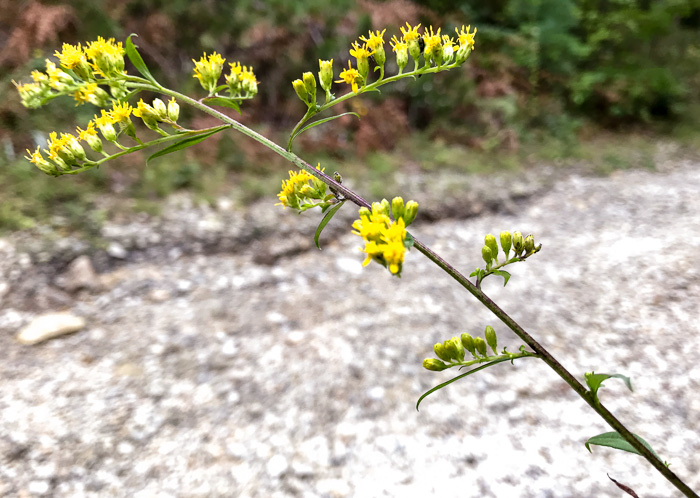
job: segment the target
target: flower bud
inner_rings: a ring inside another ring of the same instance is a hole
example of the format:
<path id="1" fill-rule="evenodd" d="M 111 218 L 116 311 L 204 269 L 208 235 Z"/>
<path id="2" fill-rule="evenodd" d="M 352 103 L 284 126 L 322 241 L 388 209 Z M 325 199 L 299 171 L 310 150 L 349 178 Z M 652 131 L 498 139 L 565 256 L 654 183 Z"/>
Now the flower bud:
<path id="1" fill-rule="evenodd" d="M 312 104 L 316 104 L 316 80 L 312 72 L 304 72 L 303 75 L 303 80 L 306 91 L 308 95 L 308 103 L 314 105 Z"/>
<path id="2" fill-rule="evenodd" d="M 475 355 L 476 350 L 475 349 L 475 345 L 474 340 L 471 335 L 467 333 L 463 333 L 462 335 L 461 333 L 461 341 L 465 349 L 471 353 L 474 357 Z"/>
<path id="3" fill-rule="evenodd" d="M 319 60 L 319 65 L 320 69 L 319 74 L 319 79 L 321 87 L 327 92 L 330 91 L 333 79 L 333 61 L 332 59 L 329 61 L 325 61 Z"/>
<path id="4" fill-rule="evenodd" d="M 485 338 L 486 342 L 491 348 L 496 355 L 498 355 L 497 346 L 497 338 L 494 328 L 488 325 L 485 330 Z"/>
<path id="5" fill-rule="evenodd" d="M 63 140 L 65 145 L 76 159 L 82 161 L 86 159 L 86 155 L 84 150 L 82 146 L 77 139 L 72 134 L 62 133 L 61 136 Z"/>
<path id="6" fill-rule="evenodd" d="M 385 215 L 388 216 L 390 215 L 390 205 L 388 200 L 383 198 L 381 202 L 376 202 L 372 203 L 372 210 Z"/>
<path id="7" fill-rule="evenodd" d="M 296 93 L 301 100 L 308 105 L 308 94 L 305 87 L 304 83 L 301 79 L 297 79 L 292 82 L 293 87 Z"/>
<path id="8" fill-rule="evenodd" d="M 523 246 L 526 254 L 528 254 L 534 251 L 535 247 L 534 237 L 533 235 L 529 235 L 525 238 Z"/>
<path id="9" fill-rule="evenodd" d="M 403 199 L 400 197 L 394 197 L 392 201 L 392 215 L 395 220 L 397 220 L 404 217 L 405 208 Z"/>
<path id="10" fill-rule="evenodd" d="M 117 134 L 115 129 L 112 123 L 107 122 L 99 124 L 98 122 L 98 127 L 104 138 L 109 142 L 116 142 Z"/>
<path id="11" fill-rule="evenodd" d="M 459 337 L 454 337 L 450 340 L 452 343 L 457 353 L 456 358 L 459 361 L 464 361 L 465 355 L 465 349 Z"/>
<path id="12" fill-rule="evenodd" d="M 180 108 L 178 103 L 176 102 L 175 98 L 171 98 L 168 103 L 167 110 L 167 115 L 170 121 L 174 122 L 178 121 Z"/>
<path id="13" fill-rule="evenodd" d="M 488 246 L 491 251 L 493 259 L 497 259 L 499 250 L 495 237 L 493 234 L 487 234 L 485 237 L 485 245 Z"/>
<path id="14" fill-rule="evenodd" d="M 483 246 L 482 251 L 482 257 L 487 264 L 488 265 L 490 265 L 493 259 L 493 255 L 491 249 L 487 246 Z"/>
<path id="15" fill-rule="evenodd" d="M 446 349 L 443 343 L 436 343 L 434 346 L 434 351 L 437 356 L 442 360 L 449 362 L 451 359 L 449 352 Z"/>
<path id="16" fill-rule="evenodd" d="M 516 256 L 520 256 L 522 253 L 524 245 L 524 240 L 522 234 L 519 232 L 513 232 L 512 238 L 513 248 Z"/>
<path id="17" fill-rule="evenodd" d="M 165 104 L 159 97 L 153 100 L 152 106 L 155 115 L 158 119 L 162 120 L 167 117 L 167 109 Z"/>
<path id="18" fill-rule="evenodd" d="M 487 356 L 487 346 L 485 341 L 481 337 L 477 337 L 475 338 L 474 339 L 474 343 L 476 351 L 483 357 Z"/>
<path id="19" fill-rule="evenodd" d="M 103 148 L 103 146 L 102 142 L 96 134 L 92 135 L 88 135 L 85 139 L 91 149 L 96 152 L 102 152 Z"/>
<path id="20" fill-rule="evenodd" d="M 419 206 L 418 202 L 411 200 L 406 203 L 403 216 L 404 220 L 406 226 L 410 225 L 416 218 Z"/>
<path id="21" fill-rule="evenodd" d="M 443 342 L 443 348 L 444 354 L 448 357 L 448 361 L 452 361 L 459 358 L 459 351 L 455 343 L 450 339 Z"/>
<path id="22" fill-rule="evenodd" d="M 373 55 L 375 61 L 378 66 L 383 67 L 386 61 L 386 57 L 385 50 L 382 44 L 374 50 Z"/>
<path id="23" fill-rule="evenodd" d="M 500 234 L 500 238 L 501 246 L 505 254 L 506 261 L 508 259 L 508 255 L 512 244 L 512 237 L 509 231 L 502 231 Z"/>
<path id="24" fill-rule="evenodd" d="M 469 56 L 472 50 L 469 46 L 465 45 L 461 45 L 458 49 L 456 53 L 455 61 L 456 63 L 461 64 L 465 62 Z"/>
<path id="25" fill-rule="evenodd" d="M 423 362 L 423 367 L 427 369 L 433 371 L 441 371 L 449 367 L 445 363 L 437 359 L 433 358 L 426 358 Z"/>
<path id="26" fill-rule="evenodd" d="M 361 218 L 369 218 L 371 214 L 371 212 L 369 208 L 363 206 L 359 208 L 359 214 Z"/>

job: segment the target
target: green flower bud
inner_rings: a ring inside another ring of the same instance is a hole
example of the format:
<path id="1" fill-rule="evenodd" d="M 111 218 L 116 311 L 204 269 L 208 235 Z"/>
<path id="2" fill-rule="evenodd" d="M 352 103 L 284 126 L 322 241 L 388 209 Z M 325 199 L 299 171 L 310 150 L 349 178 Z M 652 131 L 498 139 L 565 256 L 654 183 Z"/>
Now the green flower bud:
<path id="1" fill-rule="evenodd" d="M 487 346 L 485 341 L 480 337 L 476 337 L 475 339 L 474 337 L 474 343 L 476 350 L 481 356 L 486 357 L 487 355 Z"/>
<path id="2" fill-rule="evenodd" d="M 471 353 L 474 357 L 475 355 L 476 350 L 475 349 L 475 345 L 474 340 L 471 335 L 467 333 L 463 333 L 462 335 L 461 333 L 461 341 L 465 349 Z"/>
<path id="3" fill-rule="evenodd" d="M 451 359 L 451 357 L 448 351 L 446 351 L 445 345 L 442 343 L 436 343 L 434 346 L 434 351 L 437 356 L 442 360 L 449 362 Z"/>
<path id="4" fill-rule="evenodd" d="M 385 50 L 383 46 L 379 46 L 374 50 L 373 55 L 375 61 L 378 66 L 383 67 L 385 63 L 386 59 L 386 57 Z"/>
<path id="5" fill-rule="evenodd" d="M 465 355 L 465 349 L 459 337 L 453 337 L 450 341 L 452 342 L 457 352 L 456 359 L 459 361 L 464 361 Z"/>
<path id="6" fill-rule="evenodd" d="M 100 131 L 105 139 L 110 142 L 116 142 L 117 134 L 113 124 L 106 122 L 108 123 L 99 124 L 97 125 Z"/>
<path id="7" fill-rule="evenodd" d="M 427 369 L 433 371 L 441 371 L 449 367 L 445 363 L 437 359 L 433 358 L 426 358 L 423 362 L 423 367 Z"/>
<path id="8" fill-rule="evenodd" d="M 91 149 L 96 152 L 102 152 L 103 148 L 103 146 L 102 142 L 96 134 L 94 135 L 88 135 L 85 139 Z"/>
<path id="9" fill-rule="evenodd" d="M 323 61 L 319 59 L 319 65 L 320 69 L 319 74 L 319 79 L 321 87 L 327 92 L 329 92 L 333 81 L 333 60 L 327 61 Z"/>
<path id="10" fill-rule="evenodd" d="M 73 135 L 61 133 L 62 139 L 65 139 L 65 145 L 70 151 L 73 156 L 78 160 L 82 161 L 86 159 L 86 155 L 84 150 L 82 146 L 79 142 Z"/>
<path id="11" fill-rule="evenodd" d="M 388 216 L 390 215 L 390 205 L 388 200 L 383 198 L 381 202 L 376 202 L 372 203 L 372 210 Z"/>
<path id="12" fill-rule="evenodd" d="M 493 255 L 491 249 L 487 246 L 483 246 L 482 251 L 482 257 L 487 264 L 488 265 L 490 265 L 493 259 Z"/>
<path id="13" fill-rule="evenodd" d="M 400 197 L 394 197 L 392 200 L 392 215 L 395 220 L 397 220 L 400 218 L 404 218 L 404 214 L 405 208 L 403 199 Z"/>
<path id="14" fill-rule="evenodd" d="M 304 103 L 308 104 L 308 94 L 305 87 L 304 83 L 301 79 L 297 79 L 292 82 L 293 87 L 295 91 L 298 96 Z"/>
<path id="15" fill-rule="evenodd" d="M 502 231 L 500 234 L 500 238 L 501 246 L 505 254 L 506 261 L 508 259 L 508 255 L 511 247 L 512 247 L 512 237 L 509 231 Z"/>
<path id="16" fill-rule="evenodd" d="M 513 248 L 516 256 L 520 256 L 522 253 L 524 245 L 524 240 L 522 234 L 519 232 L 514 232 L 512 236 Z"/>
<path id="17" fill-rule="evenodd" d="M 456 57 L 455 59 L 457 63 L 461 64 L 465 62 L 469 56 L 472 50 L 468 45 L 463 45 L 461 46 L 460 46 L 456 53 Z"/>
<path id="18" fill-rule="evenodd" d="M 499 250 L 495 237 L 493 234 L 487 234 L 485 237 L 485 245 L 488 246 L 491 251 L 493 259 L 497 259 Z"/>
<path id="19" fill-rule="evenodd" d="M 526 253 L 527 254 L 531 253 L 535 248 L 534 236 L 533 235 L 529 235 L 525 238 L 523 247 Z"/>
<path id="20" fill-rule="evenodd" d="M 359 208 L 359 214 L 361 218 L 369 218 L 371 214 L 371 212 L 369 208 L 363 206 Z"/>
<path id="21" fill-rule="evenodd" d="M 162 120 L 167 117 L 167 109 L 165 103 L 161 99 L 157 98 L 153 100 L 152 106 L 154 113 L 158 119 Z"/>
<path id="22" fill-rule="evenodd" d="M 407 43 L 408 47 L 408 51 L 414 61 L 418 66 L 418 61 L 420 58 L 422 51 L 420 44 L 417 38 L 415 39 L 410 39 Z"/>
<path id="23" fill-rule="evenodd" d="M 450 339 L 443 342 L 443 349 L 444 353 L 448 356 L 448 361 L 456 360 L 459 356 L 459 351 L 455 343 Z"/>
<path id="24" fill-rule="evenodd" d="M 312 72 L 304 72 L 303 75 L 303 79 L 304 85 L 308 95 L 308 104 L 316 104 L 316 80 Z"/>
<path id="25" fill-rule="evenodd" d="M 403 216 L 404 220 L 406 226 L 410 225 L 416 218 L 419 206 L 417 202 L 411 200 L 406 203 Z"/>
<path id="26" fill-rule="evenodd" d="M 173 122 L 177 121 L 179 117 L 179 113 L 180 109 L 179 105 L 174 98 L 170 98 L 172 99 L 168 102 L 167 111 L 167 115 L 169 120 Z"/>
<path id="27" fill-rule="evenodd" d="M 497 346 L 497 337 L 494 329 L 490 326 L 486 326 L 485 333 L 485 338 L 486 342 L 491 348 L 496 355 L 498 355 Z"/>

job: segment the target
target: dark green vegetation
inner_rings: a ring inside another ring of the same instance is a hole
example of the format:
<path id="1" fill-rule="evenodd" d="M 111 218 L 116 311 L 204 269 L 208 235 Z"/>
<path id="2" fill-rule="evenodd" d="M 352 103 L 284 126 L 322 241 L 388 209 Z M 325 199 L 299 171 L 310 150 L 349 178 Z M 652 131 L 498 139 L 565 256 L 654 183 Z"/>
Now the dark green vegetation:
<path id="1" fill-rule="evenodd" d="M 0 37 L 5 43 L 0 55 L 0 175 L 0 230 L 14 230 L 56 218 L 68 228 L 98 226 L 102 216 L 92 202 L 104 191 L 133 199 L 128 208 L 157 214 L 160 199 L 179 189 L 189 189 L 205 201 L 230 194 L 238 203 L 276 192 L 287 168 L 280 159 L 241 136 L 219 136 L 192 149 L 144 167 L 146 155 L 134 155 L 79 177 L 47 178 L 22 158 L 25 150 L 53 130 L 68 131 L 90 119 L 96 110 L 65 100 L 33 112 L 22 108 L 10 80 L 29 82 L 29 74 L 64 41 L 74 43 L 104 35 L 123 39 L 134 31 L 142 54 L 159 81 L 196 96 L 202 93 L 191 73 L 191 60 L 215 49 L 229 60 L 253 66 L 260 82 L 260 95 L 243 106 L 243 121 L 282 144 L 304 110 L 290 84 L 305 71 L 318 71 L 317 59 L 335 59 L 336 75 L 347 64 L 349 43 L 369 30 L 387 27 L 386 41 L 405 23 L 441 26 L 448 33 L 462 23 L 478 27 L 475 51 L 463 69 L 399 84 L 380 95 L 354 100 L 338 112 L 352 110 L 364 115 L 361 121 L 343 118 L 299 137 L 294 150 L 306 158 L 367 182 L 370 195 L 391 195 L 393 173 L 405 167 L 432 172 L 443 168 L 482 174 L 497 170 L 517 170 L 535 162 L 588 163 L 591 171 L 602 174 L 622 167 L 654 167 L 653 138 L 668 136 L 697 148 L 695 129 L 700 109 L 700 0 L 499 0 L 492 2 L 435 0 L 371 2 L 288 2 L 283 0 L 220 2 L 137 0 L 114 3 L 93 0 L 29 3 L 0 0 L 4 21 L 0 21 Z M 191 118 L 192 128 L 212 125 L 205 117 L 190 115 L 183 109 L 182 123 Z M 335 85 L 336 95 L 346 92 L 345 85 Z"/>

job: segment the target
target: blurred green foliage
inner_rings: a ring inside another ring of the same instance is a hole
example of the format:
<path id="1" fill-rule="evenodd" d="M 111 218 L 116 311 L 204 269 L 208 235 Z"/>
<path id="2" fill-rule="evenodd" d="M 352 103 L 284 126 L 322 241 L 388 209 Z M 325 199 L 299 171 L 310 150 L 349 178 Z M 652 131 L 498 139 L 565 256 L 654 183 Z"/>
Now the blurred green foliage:
<path id="1" fill-rule="evenodd" d="M 123 39 L 134 31 L 143 57 L 161 82 L 195 96 L 202 93 L 191 73 L 193 57 L 216 50 L 229 60 L 252 66 L 261 83 L 259 96 L 244 106 L 243 121 L 281 143 L 304 111 L 289 83 L 304 71 L 318 71 L 318 59 L 335 59 L 336 74 L 347 64 L 349 44 L 370 29 L 385 29 L 387 41 L 404 23 L 443 26 L 443 33 L 454 34 L 454 27 L 467 24 L 478 27 L 475 52 L 462 70 L 401 82 L 381 94 L 353 100 L 347 108 L 363 115 L 362 120 L 339 120 L 301 137 L 296 148 L 310 159 L 357 161 L 374 173 L 365 175 L 373 191 L 381 190 L 386 177 L 404 161 L 405 153 L 390 157 L 406 144 L 406 134 L 414 134 L 416 142 L 439 143 L 446 155 L 511 153 L 539 148 L 547 159 L 575 155 L 581 129 L 658 129 L 657 123 L 677 123 L 686 130 L 696 129 L 700 106 L 700 0 L 452 0 L 322 1 L 250 0 L 193 2 L 189 0 L 44 0 L 40 2 L 0 2 L 6 13 L 0 21 L 0 39 L 8 42 L 0 55 L 0 166 L 4 181 L 0 186 L 1 197 L 13 200 L 39 173 L 31 168 L 18 170 L 24 149 L 43 143 L 49 130 L 67 131 L 90 120 L 96 109 L 60 100 L 41 110 L 22 109 L 11 81 L 28 81 L 31 69 L 40 68 L 62 41 L 73 43 L 93 39 L 99 35 Z M 248 186 L 257 195 L 276 187 L 278 182 L 268 180 L 281 166 L 277 159 L 243 138 L 230 136 L 190 151 L 178 160 L 145 168 L 140 157 L 105 168 L 80 187 L 106 188 L 151 202 L 185 187 L 207 198 L 229 180 Z M 31 183 L 43 208 L 5 201 L 0 212 L 0 225 L 20 227 L 31 225 L 31 218 L 52 212 L 55 203 L 75 203 L 79 196 L 67 182 L 45 184 Z M 183 109 L 182 121 L 192 119 L 192 127 L 211 125 Z M 336 85 L 335 94 L 345 93 L 344 85 Z M 63 8 L 63 17 L 57 16 L 51 8 Z M 38 31 L 37 18 L 46 24 Z M 432 157 L 443 157 L 437 149 Z"/>

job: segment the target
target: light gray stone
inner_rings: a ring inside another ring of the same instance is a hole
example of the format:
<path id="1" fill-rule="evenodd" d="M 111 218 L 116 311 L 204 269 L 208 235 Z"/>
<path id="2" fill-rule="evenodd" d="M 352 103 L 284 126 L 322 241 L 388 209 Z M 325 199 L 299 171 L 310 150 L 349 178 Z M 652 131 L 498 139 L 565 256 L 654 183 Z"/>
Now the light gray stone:
<path id="1" fill-rule="evenodd" d="M 68 313 L 49 313 L 36 318 L 26 326 L 19 331 L 16 338 L 20 343 L 28 345 L 37 344 L 56 337 L 72 333 L 80 330 L 85 327 L 86 323 L 85 318 Z"/>

